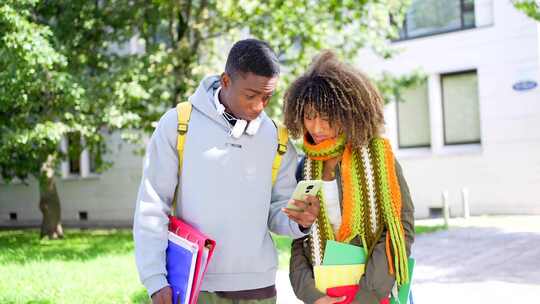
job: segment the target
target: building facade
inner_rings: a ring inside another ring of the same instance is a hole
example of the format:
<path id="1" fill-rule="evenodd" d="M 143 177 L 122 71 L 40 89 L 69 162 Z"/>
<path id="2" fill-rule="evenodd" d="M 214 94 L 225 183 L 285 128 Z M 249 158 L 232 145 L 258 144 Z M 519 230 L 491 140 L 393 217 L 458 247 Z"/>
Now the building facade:
<path id="1" fill-rule="evenodd" d="M 366 72 L 375 75 L 384 71 L 400 75 L 419 69 L 428 77 L 422 85 L 407 90 L 402 96 L 402 102 L 390 102 L 385 109 L 387 135 L 391 140 L 406 175 L 416 207 L 416 217 L 426 217 L 439 212 L 445 195 L 452 215 L 458 216 L 464 214 L 463 201 L 467 201 L 472 214 L 540 214 L 540 199 L 536 193 L 540 188 L 540 89 L 538 85 L 540 78 L 540 24 L 514 8 L 510 0 L 414 0 L 399 39 L 391 44 L 400 52 L 390 60 L 382 60 L 366 49 L 358 56 L 357 65 Z"/>

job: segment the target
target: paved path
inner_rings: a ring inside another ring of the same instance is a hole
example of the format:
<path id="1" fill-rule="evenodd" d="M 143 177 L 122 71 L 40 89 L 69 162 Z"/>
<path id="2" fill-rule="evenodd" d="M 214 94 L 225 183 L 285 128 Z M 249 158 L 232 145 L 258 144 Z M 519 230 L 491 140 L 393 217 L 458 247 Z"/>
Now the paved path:
<path id="1" fill-rule="evenodd" d="M 466 220 L 452 220 L 450 230 L 418 236 L 413 248 L 413 254 L 417 261 L 413 289 L 415 304 L 486 303 L 494 304 L 503 303 L 540 303 L 540 216 L 513 216 L 511 217 L 482 217 Z M 278 304 L 301 303 L 296 300 L 289 285 L 287 271 L 278 273 Z M 417 221 L 421 226 L 441 223 L 436 221 Z"/>
<path id="2" fill-rule="evenodd" d="M 418 236 L 413 252 L 418 262 L 414 282 L 414 298 L 416 304 L 433 303 L 443 304 L 448 303 L 540 303 L 540 216 L 529 216 L 513 217 L 499 217 L 473 218 L 469 221 L 461 220 L 453 220 L 451 230 Z"/>

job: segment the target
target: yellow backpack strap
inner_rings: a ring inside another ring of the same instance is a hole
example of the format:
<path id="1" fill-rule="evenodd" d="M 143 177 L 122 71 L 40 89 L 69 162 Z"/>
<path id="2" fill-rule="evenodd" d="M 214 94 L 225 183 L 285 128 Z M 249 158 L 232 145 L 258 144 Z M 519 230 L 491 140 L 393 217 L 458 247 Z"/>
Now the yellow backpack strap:
<path id="1" fill-rule="evenodd" d="M 182 171 L 183 157 L 184 146 L 190 118 L 192 109 L 192 106 L 191 102 L 184 102 L 177 104 L 176 108 L 178 120 L 177 131 L 177 142 L 178 164 L 178 176 L 180 176 Z M 172 204 L 172 213 L 173 215 L 176 208 L 177 194 L 175 189 L 175 192 Z"/>
<path id="2" fill-rule="evenodd" d="M 191 102 L 182 102 L 184 103 L 179 103 L 176 107 L 178 119 L 178 124 L 177 129 L 178 135 L 177 140 L 177 144 L 178 162 L 179 166 L 178 175 L 181 175 L 181 172 L 183 160 L 183 153 L 185 141 L 186 134 L 188 130 L 188 126 L 191 114 L 192 106 Z"/>
<path id="3" fill-rule="evenodd" d="M 277 175 L 279 171 L 281 165 L 282 157 L 287 151 L 288 137 L 288 132 L 286 128 L 282 126 L 278 125 L 277 126 L 278 143 L 276 156 L 275 156 L 272 168 L 272 185 L 274 185 L 276 181 Z"/>

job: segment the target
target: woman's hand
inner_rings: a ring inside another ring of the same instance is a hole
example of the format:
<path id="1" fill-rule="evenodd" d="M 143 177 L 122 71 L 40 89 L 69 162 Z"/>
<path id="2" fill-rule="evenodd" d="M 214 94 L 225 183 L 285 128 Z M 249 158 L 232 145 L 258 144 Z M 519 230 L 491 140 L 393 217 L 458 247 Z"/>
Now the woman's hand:
<path id="1" fill-rule="evenodd" d="M 320 208 L 320 203 L 319 199 L 315 196 L 308 195 L 305 201 L 293 200 L 291 198 L 291 203 L 298 207 L 301 210 L 296 210 L 285 208 L 281 209 L 290 219 L 297 223 L 304 228 L 310 228 L 317 218 L 319 214 Z"/>
<path id="2" fill-rule="evenodd" d="M 344 301 L 346 298 L 346 296 L 338 297 L 333 297 L 325 296 L 321 298 L 320 298 L 313 303 L 316 304 L 329 304 L 338 303 Z"/>

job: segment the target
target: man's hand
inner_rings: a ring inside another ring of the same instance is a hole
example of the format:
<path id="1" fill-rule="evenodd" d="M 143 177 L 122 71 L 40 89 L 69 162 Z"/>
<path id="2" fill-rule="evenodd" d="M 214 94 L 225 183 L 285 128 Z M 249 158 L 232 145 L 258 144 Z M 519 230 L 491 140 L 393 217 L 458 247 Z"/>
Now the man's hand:
<path id="1" fill-rule="evenodd" d="M 338 303 L 344 301 L 346 298 L 346 296 L 338 297 L 333 297 L 325 296 L 321 298 L 320 298 L 313 303 L 316 304 L 329 304 Z"/>
<path id="2" fill-rule="evenodd" d="M 282 210 L 289 218 L 297 223 L 304 228 L 309 228 L 315 221 L 319 214 L 320 208 L 320 204 L 319 199 L 315 196 L 307 196 L 305 201 L 293 200 L 289 202 L 293 204 L 302 210 L 300 211 L 284 208 Z"/>
<path id="3" fill-rule="evenodd" d="M 151 296 L 152 302 L 154 304 L 172 304 L 172 291 L 170 287 L 171 286 L 166 286 L 156 292 Z"/>

